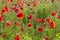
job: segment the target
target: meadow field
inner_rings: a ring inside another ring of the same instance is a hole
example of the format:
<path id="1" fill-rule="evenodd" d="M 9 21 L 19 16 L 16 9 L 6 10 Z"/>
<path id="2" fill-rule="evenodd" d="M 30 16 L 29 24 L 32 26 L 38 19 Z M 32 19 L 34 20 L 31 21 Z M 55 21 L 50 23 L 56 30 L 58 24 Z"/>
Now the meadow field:
<path id="1" fill-rule="evenodd" d="M 0 0 L 0 40 L 60 40 L 60 0 Z"/>

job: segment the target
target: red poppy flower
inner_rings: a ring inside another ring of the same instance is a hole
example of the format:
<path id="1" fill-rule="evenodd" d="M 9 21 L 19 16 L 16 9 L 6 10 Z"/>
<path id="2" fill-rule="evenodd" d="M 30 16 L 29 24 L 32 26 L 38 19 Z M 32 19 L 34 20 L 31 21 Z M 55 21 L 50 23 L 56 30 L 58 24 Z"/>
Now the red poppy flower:
<path id="1" fill-rule="evenodd" d="M 45 36 L 45 40 L 49 40 L 48 36 Z"/>
<path id="2" fill-rule="evenodd" d="M 13 12 L 16 12 L 16 14 L 19 10 L 13 3 L 13 6 L 10 8 L 15 11 Z"/>
<path id="3" fill-rule="evenodd" d="M 23 10 L 23 6 L 20 6 L 20 10 Z"/>
<path id="4" fill-rule="evenodd" d="M 5 8 L 7 12 L 8 10 L 8 6 L 6 4 Z"/>
<path id="5" fill-rule="evenodd" d="M 38 32 L 42 32 L 43 31 L 43 27 L 39 27 L 38 30 Z"/>
<path id="6" fill-rule="evenodd" d="M 33 16 L 31 13 L 28 17 L 29 20 L 32 20 Z"/>
<path id="7" fill-rule="evenodd" d="M 16 8 L 13 10 L 17 13 L 19 10 Z"/>
<path id="8" fill-rule="evenodd" d="M 5 25 L 6 26 L 10 26 L 11 23 L 10 22 L 6 22 Z"/>
<path id="9" fill-rule="evenodd" d="M 6 36 L 6 34 L 4 34 L 3 33 L 2 38 L 5 38 Z"/>
<path id="10" fill-rule="evenodd" d="M 30 2 L 28 2 L 27 6 L 30 6 Z"/>
<path id="11" fill-rule="evenodd" d="M 36 22 L 40 23 L 41 21 L 41 19 L 40 18 L 36 18 Z"/>
<path id="12" fill-rule="evenodd" d="M 2 8 L 2 13 L 4 13 L 8 11 L 8 6 L 6 4 L 6 6 Z"/>
<path id="13" fill-rule="evenodd" d="M 5 13 L 6 11 L 6 9 L 4 8 L 2 8 L 2 13 Z"/>
<path id="14" fill-rule="evenodd" d="M 29 23 L 26 25 L 30 28 L 32 28 L 32 24 L 30 23 Z"/>
<path id="15" fill-rule="evenodd" d="M 45 20 L 45 21 L 49 23 L 51 20 L 48 16 Z"/>
<path id="16" fill-rule="evenodd" d="M 33 5 L 35 8 L 37 4 L 34 0 Z"/>
<path id="17" fill-rule="evenodd" d="M 54 1 L 56 0 L 51 0 L 52 3 L 56 2 Z"/>
<path id="18" fill-rule="evenodd" d="M 54 10 L 52 13 L 52 16 L 56 16 L 56 12 Z"/>
<path id="19" fill-rule="evenodd" d="M 20 40 L 20 36 L 18 35 L 16 35 L 15 38 L 15 40 Z"/>
<path id="20" fill-rule="evenodd" d="M 55 23 L 54 22 L 50 22 L 50 28 L 54 29 L 55 27 Z"/>
<path id="21" fill-rule="evenodd" d="M 0 23 L 3 19 L 2 16 L 0 16 Z"/>
<path id="22" fill-rule="evenodd" d="M 20 12 L 19 14 L 19 11 L 16 15 L 19 19 L 23 19 L 24 17 L 24 13 Z"/>

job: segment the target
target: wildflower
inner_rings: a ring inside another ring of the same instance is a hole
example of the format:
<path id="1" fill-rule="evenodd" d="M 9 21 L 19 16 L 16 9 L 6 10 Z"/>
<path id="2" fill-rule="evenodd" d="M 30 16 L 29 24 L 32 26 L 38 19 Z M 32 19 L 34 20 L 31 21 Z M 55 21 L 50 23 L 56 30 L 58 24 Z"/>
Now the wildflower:
<path id="1" fill-rule="evenodd" d="M 6 34 L 4 34 L 3 33 L 2 38 L 5 38 L 6 36 Z"/>
<path id="2" fill-rule="evenodd" d="M 13 10 L 17 13 L 19 11 L 18 8 L 16 8 Z"/>
<path id="3" fill-rule="evenodd" d="M 56 0 L 51 0 L 52 3 L 56 2 L 54 1 Z"/>
<path id="4" fill-rule="evenodd" d="M 2 16 L 0 16 L 0 23 L 3 19 Z"/>
<path id="5" fill-rule="evenodd" d="M 36 18 L 36 22 L 40 23 L 41 21 L 41 19 L 40 18 Z"/>
<path id="6" fill-rule="evenodd" d="M 32 24 L 30 23 L 29 23 L 26 25 L 30 28 L 32 28 Z"/>
<path id="7" fill-rule="evenodd" d="M 24 13 L 20 12 L 19 14 L 19 11 L 16 15 L 19 19 L 23 19 L 24 17 Z"/>
<path id="8" fill-rule="evenodd" d="M 32 20 L 33 16 L 31 13 L 28 17 L 29 20 Z"/>
<path id="9" fill-rule="evenodd" d="M 56 12 L 54 10 L 52 13 L 52 16 L 56 16 Z"/>
<path id="10" fill-rule="evenodd" d="M 27 6 L 30 6 L 30 2 L 28 2 Z"/>
<path id="11" fill-rule="evenodd" d="M 54 29 L 55 27 L 55 22 L 50 22 L 50 28 Z"/>
<path id="12" fill-rule="evenodd" d="M 45 40 L 49 40 L 48 36 L 45 36 Z"/>
<path id="13" fill-rule="evenodd" d="M 7 12 L 8 10 L 8 6 L 6 4 L 5 8 Z"/>
<path id="14" fill-rule="evenodd" d="M 6 6 L 2 8 L 2 13 L 4 13 L 8 11 L 8 6 L 6 4 Z"/>
<path id="15" fill-rule="evenodd" d="M 18 34 L 15 36 L 15 40 L 20 40 L 20 36 Z"/>
<path id="16" fill-rule="evenodd" d="M 42 32 L 43 31 L 43 27 L 39 27 L 38 30 L 38 32 Z"/>
<path id="17" fill-rule="evenodd" d="M 35 8 L 37 4 L 34 0 L 33 5 Z"/>
<path id="18" fill-rule="evenodd" d="M 20 10 L 23 10 L 23 6 L 20 6 Z"/>
<path id="19" fill-rule="evenodd" d="M 6 22 L 5 25 L 5 26 L 9 27 L 11 23 L 10 22 Z"/>
<path id="20" fill-rule="evenodd" d="M 48 16 L 45 20 L 45 21 L 49 23 L 51 20 Z"/>
<path id="21" fill-rule="evenodd" d="M 2 13 L 5 13 L 6 11 L 6 9 L 4 8 L 2 8 Z"/>

